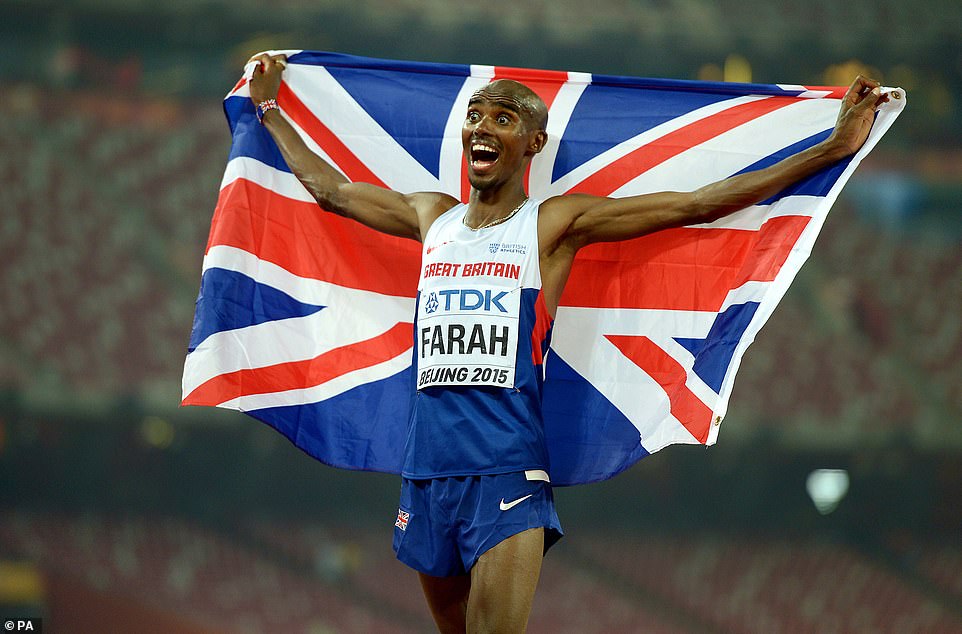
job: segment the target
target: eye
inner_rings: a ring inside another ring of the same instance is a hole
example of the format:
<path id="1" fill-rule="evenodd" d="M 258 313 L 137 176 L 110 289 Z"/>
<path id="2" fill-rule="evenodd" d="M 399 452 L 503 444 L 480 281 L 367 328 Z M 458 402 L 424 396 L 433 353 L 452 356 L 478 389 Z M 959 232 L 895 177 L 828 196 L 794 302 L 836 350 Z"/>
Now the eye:
<path id="1" fill-rule="evenodd" d="M 502 125 L 508 125 L 511 123 L 511 119 L 508 115 L 502 114 L 497 117 L 497 122 Z"/>
<path id="2" fill-rule="evenodd" d="M 470 122 L 475 123 L 481 119 L 480 114 L 476 111 L 469 111 L 467 115 L 467 120 Z"/>

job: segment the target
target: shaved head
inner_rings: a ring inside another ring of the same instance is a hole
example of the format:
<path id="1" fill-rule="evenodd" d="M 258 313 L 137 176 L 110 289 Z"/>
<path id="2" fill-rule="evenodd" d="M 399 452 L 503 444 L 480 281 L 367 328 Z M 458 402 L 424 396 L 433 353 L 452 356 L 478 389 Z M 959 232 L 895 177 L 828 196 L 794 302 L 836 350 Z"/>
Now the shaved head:
<path id="1" fill-rule="evenodd" d="M 546 130 L 548 115 L 548 111 L 544 102 L 535 92 L 525 85 L 517 81 L 506 79 L 500 79 L 491 82 L 473 94 L 469 103 L 485 100 L 499 103 L 519 113 L 529 130 Z"/>

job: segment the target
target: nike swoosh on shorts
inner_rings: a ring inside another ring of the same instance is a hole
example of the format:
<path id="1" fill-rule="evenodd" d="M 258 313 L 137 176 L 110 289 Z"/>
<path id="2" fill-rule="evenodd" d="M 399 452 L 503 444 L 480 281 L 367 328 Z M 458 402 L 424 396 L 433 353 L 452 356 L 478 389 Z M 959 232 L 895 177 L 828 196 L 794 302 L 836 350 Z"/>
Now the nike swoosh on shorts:
<path id="1" fill-rule="evenodd" d="M 506 511 L 510 509 L 524 501 L 533 496 L 533 494 L 529 494 L 506 504 L 503 497 L 500 502 L 499 507 L 501 511 Z"/>

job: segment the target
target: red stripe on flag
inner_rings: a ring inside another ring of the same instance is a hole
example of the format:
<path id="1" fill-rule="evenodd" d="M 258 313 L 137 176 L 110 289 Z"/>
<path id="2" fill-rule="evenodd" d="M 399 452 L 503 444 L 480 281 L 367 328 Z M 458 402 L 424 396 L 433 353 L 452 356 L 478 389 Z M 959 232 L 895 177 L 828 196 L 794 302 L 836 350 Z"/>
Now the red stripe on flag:
<path id="1" fill-rule="evenodd" d="M 351 220 L 324 211 L 315 203 L 290 199 L 245 179 L 238 179 L 221 189 L 207 248 L 219 245 L 236 247 L 275 264 L 296 275 L 332 283 L 342 286 L 390 295 L 411 297 L 415 296 L 420 265 L 420 246 L 417 242 L 380 233 Z"/>
<path id="2" fill-rule="evenodd" d="M 332 350 L 311 359 L 252 369 L 246 369 L 219 375 L 200 385 L 184 399 L 183 404 L 214 406 L 239 397 L 315 387 L 341 375 L 389 361 L 412 347 L 412 323 L 399 323 L 385 333 L 367 340 Z"/>
<path id="3" fill-rule="evenodd" d="M 607 339 L 613 343 L 625 356 L 655 380 L 666 393 L 669 399 L 671 414 L 682 423 L 697 440 L 704 444 L 707 440 L 712 418 L 712 410 L 685 385 L 686 373 L 682 365 L 646 336 L 606 335 Z"/>
<path id="4" fill-rule="evenodd" d="M 462 150 L 461 165 L 461 196 L 460 200 L 465 203 L 469 202 L 472 188 L 469 179 L 467 161 Z"/>
<path id="5" fill-rule="evenodd" d="M 807 216 L 783 216 L 769 219 L 758 232 L 756 241 L 731 287 L 736 288 L 749 281 L 772 281 L 781 269 L 811 218 Z"/>
<path id="6" fill-rule="evenodd" d="M 510 79 L 524 84 L 536 93 L 544 102 L 549 110 L 563 84 L 568 81 L 568 73 L 564 71 L 533 70 L 509 67 L 496 67 L 494 80 L 501 79 Z"/>
<path id="7" fill-rule="evenodd" d="M 795 97 L 770 97 L 737 105 L 680 128 L 638 148 L 591 175 L 570 189 L 567 193 L 585 193 L 602 196 L 607 196 L 646 171 L 683 152 L 752 120 L 798 101 Z"/>
<path id="8" fill-rule="evenodd" d="M 286 83 L 281 83 L 278 95 L 278 103 L 284 111 L 295 122 L 322 148 L 351 182 L 363 182 L 372 184 L 382 187 L 387 187 L 352 151 L 347 148 L 334 133 L 321 122 L 293 92 Z"/>
<path id="9" fill-rule="evenodd" d="M 577 256 L 560 302 L 560 306 L 710 311 L 718 311 L 730 290 L 748 281 L 772 281 L 781 268 L 802 231 L 811 219 L 806 216 L 786 216 L 769 219 L 758 231 L 730 229 L 685 228 L 671 229 L 625 242 L 593 244 L 583 248 Z"/>
<path id="10" fill-rule="evenodd" d="M 233 94 L 245 85 L 246 85 L 247 81 L 246 77 L 241 77 L 231 90 L 229 94 Z"/>
<path id="11" fill-rule="evenodd" d="M 499 66 L 495 67 L 495 78 L 511 79 L 518 81 L 527 85 L 537 92 L 534 84 L 556 84 L 559 86 L 568 80 L 568 72 L 564 71 L 522 68 L 503 66 Z"/>
<path id="12" fill-rule="evenodd" d="M 535 310 L 535 322 L 531 337 L 532 353 L 532 360 L 535 366 L 539 366 L 543 364 L 545 350 L 546 346 L 543 347 L 553 323 L 552 318 L 547 308 L 543 292 L 539 292 L 534 308 Z"/>

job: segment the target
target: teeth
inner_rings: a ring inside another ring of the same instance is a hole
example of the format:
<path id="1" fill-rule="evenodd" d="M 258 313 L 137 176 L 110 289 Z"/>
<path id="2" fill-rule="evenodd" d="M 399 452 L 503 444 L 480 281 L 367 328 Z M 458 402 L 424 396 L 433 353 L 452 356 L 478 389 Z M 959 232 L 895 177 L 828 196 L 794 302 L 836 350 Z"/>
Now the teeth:
<path id="1" fill-rule="evenodd" d="M 476 143 L 470 147 L 472 151 L 484 151 L 497 152 L 497 150 L 491 146 L 479 143 Z"/>

